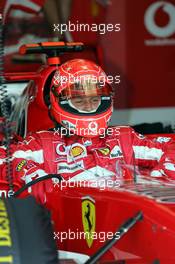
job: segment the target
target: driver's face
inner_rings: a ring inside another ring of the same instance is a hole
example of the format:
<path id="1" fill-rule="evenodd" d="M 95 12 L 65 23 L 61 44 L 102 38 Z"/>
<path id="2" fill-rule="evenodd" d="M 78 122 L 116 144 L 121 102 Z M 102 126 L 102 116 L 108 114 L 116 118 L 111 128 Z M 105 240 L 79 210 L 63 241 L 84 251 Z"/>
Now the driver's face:
<path id="1" fill-rule="evenodd" d="M 86 96 L 88 97 L 84 96 L 85 97 L 78 96 L 80 97 L 76 97 L 71 99 L 70 100 L 74 107 L 81 111 L 89 112 L 94 111 L 97 109 L 101 102 L 101 97 L 99 96 Z"/>

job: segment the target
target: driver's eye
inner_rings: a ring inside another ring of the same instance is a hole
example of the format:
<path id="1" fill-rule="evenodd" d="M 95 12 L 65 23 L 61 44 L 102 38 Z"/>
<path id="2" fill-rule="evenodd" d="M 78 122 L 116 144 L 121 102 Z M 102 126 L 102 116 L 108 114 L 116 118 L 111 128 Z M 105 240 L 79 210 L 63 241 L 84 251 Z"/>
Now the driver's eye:
<path id="1" fill-rule="evenodd" d="M 94 103 L 99 102 L 100 98 L 99 100 L 99 97 L 94 97 L 90 100 Z"/>
<path id="2" fill-rule="evenodd" d="M 92 101 L 95 102 L 99 101 L 99 99 L 97 98 L 93 98 Z"/>
<path id="3" fill-rule="evenodd" d="M 83 103 L 83 99 L 74 99 L 74 103 L 78 104 L 82 104 Z"/>

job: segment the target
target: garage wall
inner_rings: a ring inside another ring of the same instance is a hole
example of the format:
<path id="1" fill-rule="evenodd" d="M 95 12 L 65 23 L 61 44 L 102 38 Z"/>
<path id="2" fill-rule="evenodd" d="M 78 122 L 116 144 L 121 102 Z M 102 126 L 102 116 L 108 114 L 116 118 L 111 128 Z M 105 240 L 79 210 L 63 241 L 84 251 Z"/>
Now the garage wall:
<path id="1" fill-rule="evenodd" d="M 108 10 L 106 22 L 121 23 L 121 31 L 106 34 L 101 40 L 103 44 L 105 55 L 107 71 L 114 75 L 119 72 L 121 75 L 121 84 L 118 86 L 115 85 L 116 95 L 115 108 L 126 108 L 175 107 L 175 20 L 175 0 L 162 1 L 148 0 L 141 1 L 139 0 L 117 0 L 119 1 L 112 0 Z"/>

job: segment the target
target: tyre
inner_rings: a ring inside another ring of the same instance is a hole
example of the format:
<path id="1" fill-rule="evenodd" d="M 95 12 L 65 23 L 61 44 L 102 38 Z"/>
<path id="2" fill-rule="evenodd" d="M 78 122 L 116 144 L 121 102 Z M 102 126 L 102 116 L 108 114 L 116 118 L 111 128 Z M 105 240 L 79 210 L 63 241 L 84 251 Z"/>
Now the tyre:
<path id="1" fill-rule="evenodd" d="M 10 198 L 8 199 L 0 199 L 0 263 L 3 264 L 57 264 L 58 262 L 57 249 L 53 235 L 53 232 L 51 222 L 50 215 L 47 209 L 37 203 L 33 197 L 29 197 L 25 199 Z"/>

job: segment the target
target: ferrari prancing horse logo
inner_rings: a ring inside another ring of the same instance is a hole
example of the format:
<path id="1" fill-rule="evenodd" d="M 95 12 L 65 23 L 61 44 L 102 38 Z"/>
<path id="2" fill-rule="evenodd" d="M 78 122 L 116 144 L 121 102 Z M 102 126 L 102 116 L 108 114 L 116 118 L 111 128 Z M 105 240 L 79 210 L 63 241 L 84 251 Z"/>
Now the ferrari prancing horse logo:
<path id="1" fill-rule="evenodd" d="M 93 240 L 93 233 L 95 232 L 96 218 L 95 206 L 95 202 L 91 197 L 87 196 L 86 197 L 82 197 L 82 219 L 83 227 L 85 234 L 86 241 L 89 248 L 92 246 Z"/>

